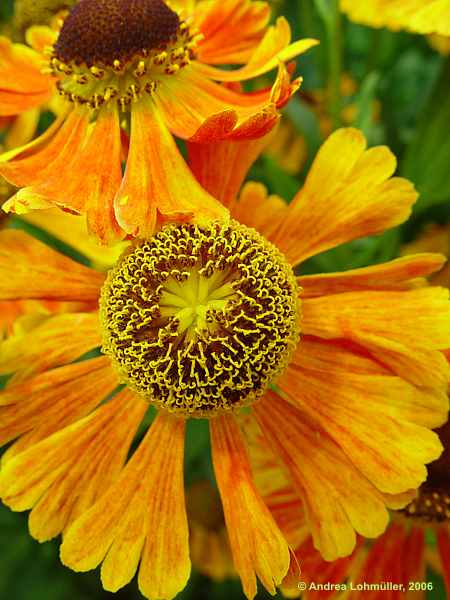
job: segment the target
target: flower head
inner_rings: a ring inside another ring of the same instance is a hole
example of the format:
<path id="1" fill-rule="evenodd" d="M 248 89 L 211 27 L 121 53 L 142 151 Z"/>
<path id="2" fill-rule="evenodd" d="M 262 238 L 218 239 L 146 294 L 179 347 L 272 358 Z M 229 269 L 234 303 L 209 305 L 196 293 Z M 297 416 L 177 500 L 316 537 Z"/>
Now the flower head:
<path id="1" fill-rule="evenodd" d="M 262 136 L 278 121 L 278 108 L 284 105 L 300 84 L 300 80 L 290 81 L 289 71 L 283 64 L 315 44 L 314 39 L 292 43 L 289 25 L 282 17 L 272 26 L 268 27 L 269 9 L 267 3 L 242 0 L 199 2 L 193 9 L 188 2 L 175 3 L 172 8 L 162 0 L 80 0 L 65 19 L 59 32 L 34 28 L 33 33 L 39 40 L 40 53 L 24 47 L 18 49 L 33 56 L 33 63 L 23 75 L 17 103 L 40 98 L 33 83 L 44 81 L 46 94 L 50 88 L 63 99 L 62 114 L 44 134 L 29 145 L 3 155 L 0 159 L 0 174 L 22 189 L 5 205 L 5 209 L 20 212 L 57 205 L 76 213 L 87 214 L 89 229 L 105 244 L 129 234 L 144 237 L 152 235 L 161 222 L 226 219 L 226 211 L 191 175 L 171 135 L 198 142 L 230 138 L 247 139 Z M 249 94 L 236 90 L 236 84 L 277 68 L 278 75 L 272 88 Z M 215 65 L 244 65 L 234 70 L 222 70 Z M 7 85 L 0 93 L 0 116 L 3 96 L 10 97 Z M 18 67 L 18 59 L 11 57 L 9 67 L 11 71 Z M 122 176 L 121 160 L 126 160 L 125 172 Z M 217 82 L 234 83 L 233 89 Z M 40 73 L 46 61 L 46 76 Z M 108 152 L 98 152 L 99 148 L 108 148 Z"/>
<path id="2" fill-rule="evenodd" d="M 437 431 L 445 450 L 438 460 L 430 464 L 427 481 L 419 488 L 417 496 L 402 510 L 392 512 L 390 524 L 383 535 L 373 542 L 365 543 L 360 539 L 352 555 L 327 564 L 313 547 L 309 535 L 300 535 L 301 540 L 296 550 L 296 556 L 302 561 L 302 573 L 293 573 L 285 581 L 284 590 L 289 598 L 298 596 L 298 582 L 300 578 L 307 583 L 307 591 L 301 596 L 307 599 L 316 597 L 323 584 L 331 584 L 335 587 L 326 593 L 328 598 L 335 599 L 346 597 L 350 580 L 353 587 L 352 595 L 362 600 L 370 593 L 375 600 L 381 599 L 389 588 L 403 598 L 405 591 L 413 592 L 416 598 L 425 598 L 429 588 L 426 584 L 426 567 L 431 566 L 443 575 L 446 588 L 450 591 L 450 571 L 448 559 L 450 546 L 450 426 L 449 422 Z M 297 528 L 297 536 L 302 526 L 301 518 L 295 523 L 291 522 L 291 527 Z M 436 545 L 435 550 L 427 545 L 427 539 L 434 538 Z M 275 502 L 274 492 L 267 502 Z M 372 586 L 372 592 L 368 592 L 368 586 Z"/>
<path id="3" fill-rule="evenodd" d="M 238 200 L 235 195 L 262 140 L 190 145 L 191 162 L 199 180 L 231 210 L 232 222 L 168 223 L 147 241 L 134 240 L 107 276 L 76 263 L 17 230 L 1 233 L 0 266 L 9 276 L 0 278 L 0 297 L 5 300 L 44 299 L 84 302 L 84 309 L 48 318 L 26 334 L 10 338 L 3 344 L 0 372 L 15 373 L 1 396 L 1 442 L 15 441 L 4 454 L 0 483 L 1 498 L 15 510 L 31 509 L 30 531 L 41 542 L 64 532 L 61 561 L 80 572 L 101 566 L 103 587 L 114 592 L 137 573 L 141 593 L 150 598 L 172 598 L 185 586 L 190 570 L 188 528 L 183 486 L 184 425 L 188 417 L 208 418 L 214 468 L 234 563 L 248 598 L 256 594 L 256 576 L 271 593 L 287 574 L 294 544 L 255 481 L 246 439 L 248 419 L 283 466 L 297 507 L 304 504 L 306 523 L 320 552 L 329 561 L 353 552 L 357 534 L 375 538 L 388 526 L 388 507 L 406 507 L 426 477 L 425 464 L 438 458 L 443 447 L 433 429 L 447 420 L 449 366 L 442 351 L 450 346 L 450 311 L 447 291 L 427 286 L 423 277 L 442 267 L 441 255 L 423 254 L 356 271 L 296 278 L 294 268 L 309 256 L 353 238 L 377 233 L 406 219 L 417 196 L 410 182 L 391 177 L 396 162 L 386 147 L 366 150 L 364 137 L 356 130 L 339 130 L 322 146 L 302 189 L 289 206 L 256 184 L 246 184 Z M 158 414 L 128 461 L 129 448 L 151 404 Z M 224 159 L 238 168 L 224 174 Z M 85 353 L 102 347 L 99 357 Z"/>

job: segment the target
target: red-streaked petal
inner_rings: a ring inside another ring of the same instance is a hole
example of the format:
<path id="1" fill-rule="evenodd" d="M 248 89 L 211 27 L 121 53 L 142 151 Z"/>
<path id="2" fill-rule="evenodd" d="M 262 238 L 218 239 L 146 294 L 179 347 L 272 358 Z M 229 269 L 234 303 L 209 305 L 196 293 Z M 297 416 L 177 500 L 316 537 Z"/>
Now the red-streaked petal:
<path id="1" fill-rule="evenodd" d="M 275 594 L 275 586 L 279 585 L 286 574 L 289 566 L 290 559 L 288 546 L 257 490 L 253 481 L 247 450 L 238 425 L 233 416 L 222 416 L 210 421 L 211 436 L 214 468 L 222 501 L 226 523 L 235 565 L 241 579 L 245 595 L 251 600 L 256 595 L 256 575 L 270 593 Z"/>
<path id="2" fill-rule="evenodd" d="M 209 64 L 244 64 L 249 60 L 251 55 L 264 36 L 270 16 L 270 8 L 267 2 L 256 2 L 248 0 L 230 0 L 226 2 L 198 2 L 194 15 L 194 22 L 205 38 L 199 42 L 196 54 L 199 61 Z"/>
<path id="3" fill-rule="evenodd" d="M 235 70 L 223 70 L 204 64 L 198 63 L 199 69 L 205 77 L 219 81 L 228 82 L 242 81 L 250 79 L 268 72 L 278 67 L 279 63 L 288 62 L 297 56 L 304 53 L 319 43 L 316 39 L 303 39 L 290 44 L 291 38 L 291 32 L 289 24 L 284 17 L 279 17 L 274 25 L 267 29 L 263 38 L 260 43 L 244 66 Z"/>
<path id="4" fill-rule="evenodd" d="M 102 562 L 102 581 L 105 588 L 114 592 L 130 581 L 137 569 L 140 560 L 139 587 L 146 597 L 172 599 L 186 584 L 190 570 L 187 517 L 185 510 L 183 478 L 184 421 L 167 414 L 160 414 L 153 423 L 149 431 L 117 480 L 89 511 L 80 516 L 68 529 L 61 547 L 61 558 L 63 563 L 79 572 L 92 569 Z"/>
<path id="5" fill-rule="evenodd" d="M 426 283 L 425 277 L 439 270 L 447 259 L 439 254 L 424 253 L 401 258 L 385 263 L 338 273 L 330 273 L 298 277 L 298 283 L 303 289 L 301 298 L 310 298 L 339 293 L 362 290 L 406 290 L 425 285 Z"/>
<path id="6" fill-rule="evenodd" d="M 118 222 L 126 231 L 135 235 L 148 235 L 153 233 L 156 211 L 161 221 L 176 220 L 193 220 L 199 223 L 211 219 L 227 219 L 228 213 L 222 205 L 203 189 L 189 170 L 159 112 L 154 106 L 151 100 L 133 108 L 133 115 L 130 152 L 123 184 L 115 199 L 115 209 Z"/>
<path id="7" fill-rule="evenodd" d="M 105 276 L 72 260 L 22 231 L 16 230 L 2 230 L 0 234 L 0 300 L 27 299 L 38 299 L 47 300 L 97 302 Z"/>
<path id="8" fill-rule="evenodd" d="M 390 178 L 396 167 L 396 160 L 387 147 L 381 146 L 366 150 L 366 141 L 361 132 L 355 129 L 339 129 L 327 139 L 319 151 L 310 170 L 305 183 L 290 205 L 286 220 L 277 233 L 275 241 L 291 264 L 295 265 L 309 257 L 348 241 L 381 232 L 402 222 L 409 216 L 413 204 L 417 198 L 417 193 L 409 181 L 399 178 Z"/>
<path id="9" fill-rule="evenodd" d="M 235 203 L 236 197 L 249 169 L 269 142 L 270 138 L 264 136 L 254 140 L 233 141 L 229 140 L 214 142 L 207 144 L 188 143 L 189 165 L 197 179 L 205 189 L 221 202 L 224 206 L 229 207 Z"/>
<path id="10" fill-rule="evenodd" d="M 449 379 L 449 365 L 441 352 L 450 347 L 450 309 L 448 289 L 430 287 L 403 291 L 374 291 L 348 292 L 304 300 L 302 304 L 302 329 L 304 333 L 327 339 L 345 339 L 355 342 L 371 353 L 378 361 L 387 366 L 395 373 L 416 385 L 446 390 Z"/>

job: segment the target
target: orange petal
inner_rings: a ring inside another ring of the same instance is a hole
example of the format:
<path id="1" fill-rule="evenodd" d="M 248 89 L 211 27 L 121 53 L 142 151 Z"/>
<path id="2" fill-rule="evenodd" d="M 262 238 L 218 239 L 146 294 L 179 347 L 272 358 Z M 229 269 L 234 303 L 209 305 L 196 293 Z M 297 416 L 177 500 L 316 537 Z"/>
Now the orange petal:
<path id="1" fill-rule="evenodd" d="M 17 382 L 25 379 L 33 373 L 38 373 L 74 360 L 101 344 L 101 337 L 97 313 L 76 313 L 56 315 L 45 318 L 29 331 L 18 332 L 7 339 L 2 345 L 2 350 L 0 360 L 0 371 L 2 374 L 16 372 L 12 381 Z"/>
<path id="2" fill-rule="evenodd" d="M 73 110 L 67 116 L 63 115 L 54 122 L 42 135 L 23 147 L 14 149 L 0 156 L 0 174 L 11 183 L 18 187 L 34 185 L 52 177 L 66 169 L 79 149 L 85 136 L 88 122 L 86 110 Z M 14 209 L 14 197 L 3 206 L 4 210 L 20 211 Z"/>
<path id="3" fill-rule="evenodd" d="M 252 479 L 251 469 L 247 452 L 239 427 L 233 417 L 223 416 L 211 420 L 210 425 L 214 468 L 223 506 L 225 519 L 236 569 L 241 579 L 245 595 L 251 600 L 256 594 L 256 575 L 269 592 L 275 594 L 275 586 L 279 585 L 286 574 L 290 561 L 289 550 L 286 542 L 259 494 Z"/>
<path id="4" fill-rule="evenodd" d="M 228 214 L 225 208 L 202 188 L 189 170 L 165 124 L 159 112 L 154 106 L 153 101 L 149 100 L 133 107 L 130 154 L 123 183 L 115 199 L 115 209 L 118 222 L 129 233 L 136 235 L 151 235 L 154 230 L 155 216 L 156 209 L 162 220 L 192 219 L 199 223 L 212 219 L 226 219 Z"/>
<path id="5" fill-rule="evenodd" d="M 264 35 L 270 16 L 270 8 L 267 2 L 253 2 L 249 0 L 230 0 L 226 2 L 208 2 L 198 3 L 194 15 L 194 23 L 205 38 L 199 43 L 196 53 L 198 60 L 204 63 L 213 64 L 243 64 L 247 62 Z"/>
<path id="6" fill-rule="evenodd" d="M 421 279 L 441 269 L 446 260 L 444 256 L 437 254 L 428 254 L 424 253 L 397 259 L 390 262 L 338 273 L 330 273 L 299 277 L 297 282 L 302 289 L 302 298 L 310 298 L 339 293 L 362 290 L 406 290 L 425 285 L 427 280 Z"/>
<path id="7" fill-rule="evenodd" d="M 62 254 L 19 230 L 2 230 L 0 234 L 0 299 L 4 300 L 19 299 L 45 299 L 94 302 L 98 301 L 100 290 L 104 280 L 104 275 L 82 265 L 68 258 Z"/>
<path id="8" fill-rule="evenodd" d="M 89 511 L 80 516 L 68 530 L 61 548 L 61 561 L 78 572 L 92 569 L 102 562 L 102 581 L 106 590 L 115 591 L 130 581 L 137 569 L 140 560 L 139 586 L 142 593 L 149 598 L 163 598 L 172 599 L 186 584 L 190 570 L 187 520 L 184 501 L 183 472 L 184 421 L 167 414 L 160 414 L 153 423 L 149 432 L 116 481 Z"/>
<path id="9" fill-rule="evenodd" d="M 330 380 L 322 381 L 323 393 L 327 395 L 326 386 L 337 387 L 337 394 L 353 395 L 356 401 L 358 397 L 363 395 L 368 398 L 364 405 L 367 410 L 386 414 L 395 419 L 405 421 L 429 428 L 436 428 L 446 420 L 448 408 L 446 388 L 436 389 L 417 388 L 401 378 L 392 375 L 392 372 L 356 346 L 348 345 L 339 340 L 327 341 L 304 336 L 292 359 L 286 379 L 292 378 L 294 382 L 304 374 L 319 379 L 330 373 Z M 341 402 L 347 407 L 353 402 L 347 398 Z M 284 375 L 279 383 L 283 385 Z M 373 418 L 367 415 L 368 422 Z M 302 396 L 295 395 L 296 400 Z"/>
<path id="10" fill-rule="evenodd" d="M 54 81 L 49 75 L 43 75 L 41 71 L 43 61 L 41 55 L 23 44 L 13 44 L 8 38 L 1 36 L 0 41 L 0 115 L 14 115 L 44 104 L 50 97 L 54 89 Z"/>
<path id="11" fill-rule="evenodd" d="M 307 361 L 304 367 L 289 368 L 278 384 L 281 390 L 287 394 L 295 405 L 317 422 L 343 451 L 360 472 L 382 492 L 390 494 L 398 494 L 419 486 L 427 478 L 425 464 L 437 459 L 441 454 L 442 448 L 437 435 L 427 428 L 445 423 L 448 410 L 448 401 L 443 393 L 436 397 L 426 391 L 419 390 L 397 377 L 353 374 L 340 370 L 309 370 Z M 300 361 L 306 352 L 296 358 Z M 414 412 L 417 407 L 417 418 Z"/>
<path id="12" fill-rule="evenodd" d="M 4 462 L 11 457 L 87 414 L 118 387 L 117 377 L 111 367 L 108 359 L 102 357 L 58 368 L 36 376 L 24 382 L 11 385 L 0 393 L 0 412 L 2 419 L 2 425 L 0 429 L 0 443 L 3 444 L 20 435 L 26 434 L 2 456 Z"/>
<path id="13" fill-rule="evenodd" d="M 123 237 L 115 219 L 113 208 L 113 200 L 122 180 L 120 127 L 117 107 L 105 107 L 99 114 L 85 139 L 83 144 L 79 144 L 71 158 L 71 162 L 61 171 L 53 171 L 52 175 L 34 184 L 31 189 L 22 190 L 19 195 L 20 199 L 26 199 L 28 191 L 31 197 L 38 196 L 74 211 L 87 215 L 88 228 L 103 243 L 108 244 Z M 108 148 L 108 152 L 98 152 L 101 147 Z"/>
<path id="14" fill-rule="evenodd" d="M 406 220 L 417 197 L 414 187 L 406 180 L 398 178 L 389 179 L 397 167 L 395 158 L 387 148 L 382 146 L 366 150 L 366 139 L 358 130 L 349 128 L 336 131 L 324 143 L 314 161 L 304 185 L 292 202 L 286 220 L 277 233 L 275 241 L 293 266 L 313 255 L 348 241 L 381 232 Z"/>
<path id="15" fill-rule="evenodd" d="M 264 435 L 287 469 L 292 482 L 304 502 L 307 519 L 314 539 L 315 546 L 322 554 L 326 560 L 333 560 L 351 553 L 355 546 L 356 541 L 355 530 L 367 537 L 375 537 L 382 533 L 388 522 L 388 514 L 380 494 L 352 464 L 341 450 L 317 423 L 270 391 L 263 401 L 254 406 L 255 413 Z"/>
<path id="16" fill-rule="evenodd" d="M 283 64 L 279 66 L 277 78 L 272 88 L 255 94 L 240 93 L 209 80 L 199 71 L 198 65 L 192 65 L 190 69 L 183 72 L 174 81 L 170 80 L 158 89 L 155 101 L 169 128 L 176 136 L 201 143 L 228 138 L 239 139 L 250 139 L 262 136 L 269 131 L 278 122 L 277 106 L 284 103 L 298 89 L 299 81 L 292 82 Z"/>
<path id="17" fill-rule="evenodd" d="M 128 392 L 123 392 L 90 415 L 57 432 L 10 459 L 3 468 L 0 477 L 0 493 L 4 502 L 14 510 L 33 509 L 30 516 L 30 533 L 40 541 L 48 540 L 62 532 L 80 512 L 85 512 L 109 487 L 117 477 L 125 461 L 132 439 L 148 405 Z"/>
<path id="18" fill-rule="evenodd" d="M 403 378 L 415 384 L 446 389 L 449 378 L 449 365 L 440 351 L 450 347 L 450 305 L 448 301 L 448 290 L 441 288 L 420 288 L 408 291 L 373 291 L 344 293 L 304 300 L 302 306 L 302 329 L 304 333 L 327 339 L 341 338 L 353 341 L 367 350 L 378 360 Z"/>
<path id="19" fill-rule="evenodd" d="M 256 77 L 277 68 L 280 62 L 288 62 L 297 56 L 304 53 L 319 43 L 316 39 L 303 39 L 290 44 L 291 38 L 291 31 L 288 21 L 283 17 L 279 17 L 274 25 L 267 29 L 264 36 L 244 66 L 238 69 L 232 70 L 223 70 L 200 63 L 195 64 L 205 77 L 219 81 L 229 82 L 242 81 Z"/>
<path id="20" fill-rule="evenodd" d="M 274 236 L 280 225 L 284 220 L 288 211 L 288 207 L 287 203 L 276 195 L 269 195 L 267 189 L 263 184 L 255 182 L 247 182 L 243 187 L 239 197 L 239 201 L 232 206 L 232 217 L 242 223 L 259 231 L 268 241 L 273 241 Z"/>
<path id="21" fill-rule="evenodd" d="M 269 142 L 270 138 L 266 136 L 255 140 L 233 141 L 229 140 L 214 142 L 208 144 L 188 143 L 189 165 L 196 178 L 207 191 L 221 202 L 224 206 L 229 207 L 235 202 L 237 194 L 251 166 Z"/>

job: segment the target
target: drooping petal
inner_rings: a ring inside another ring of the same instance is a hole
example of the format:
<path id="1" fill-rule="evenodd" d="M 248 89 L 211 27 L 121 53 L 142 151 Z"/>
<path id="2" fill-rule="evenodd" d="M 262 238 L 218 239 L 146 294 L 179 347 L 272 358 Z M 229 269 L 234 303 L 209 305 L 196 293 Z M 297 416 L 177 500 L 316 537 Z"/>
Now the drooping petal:
<path id="1" fill-rule="evenodd" d="M 17 187 L 32 186 L 61 173 L 62 169 L 67 168 L 82 144 L 86 134 L 88 119 L 86 110 L 75 110 L 66 115 L 62 115 L 39 137 L 22 147 L 16 148 L 0 156 L 0 174 L 11 183 Z M 26 210 L 26 206 L 16 206 L 16 200 L 14 196 L 3 207 L 5 211 L 22 212 Z"/>
<path id="2" fill-rule="evenodd" d="M 70 259 L 59 252 L 19 230 L 2 230 L 0 234 L 0 300 L 27 299 L 49 299 L 63 301 L 97 302 L 105 276 Z"/>
<path id="3" fill-rule="evenodd" d="M 54 89 L 53 79 L 47 75 L 42 74 L 42 57 L 35 51 L 22 44 L 13 44 L 8 38 L 0 36 L 0 115 L 14 115 L 44 104 L 50 97 Z"/>
<path id="4" fill-rule="evenodd" d="M 195 64 L 190 69 L 180 73 L 173 81 L 169 80 L 162 85 L 155 96 L 155 102 L 162 114 L 169 128 L 176 136 L 199 143 L 204 143 L 228 138 L 237 139 L 250 139 L 262 136 L 273 128 L 279 119 L 276 109 L 277 103 L 283 103 L 299 86 L 300 82 L 287 83 L 285 66 L 281 65 L 274 86 L 262 93 L 252 94 L 239 93 L 205 78 Z"/>
<path id="5" fill-rule="evenodd" d="M 406 290 L 425 285 L 427 281 L 423 278 L 439 270 L 446 260 L 444 256 L 437 254 L 425 253 L 401 258 L 385 263 L 337 273 L 330 273 L 298 277 L 298 283 L 302 290 L 302 298 L 310 298 L 339 293 L 362 290 Z"/>
<path id="6" fill-rule="evenodd" d="M 80 516 L 68 529 L 61 550 L 61 561 L 78 572 L 92 569 L 102 562 L 102 581 L 106 590 L 115 591 L 130 581 L 137 569 L 140 560 L 139 579 L 140 590 L 147 598 L 154 599 L 166 598 L 170 600 L 185 586 L 190 570 L 187 520 L 184 501 L 183 470 L 184 421 L 167 414 L 160 414 L 153 423 L 149 431 L 117 480 L 89 511 Z"/>
<path id="7" fill-rule="evenodd" d="M 103 357 L 53 369 L 8 387 L 0 393 L 0 412 L 1 416 L 0 443 L 3 444 L 21 435 L 23 436 L 3 455 L 3 462 L 77 420 L 86 415 L 118 387 L 118 380 L 107 359 Z"/>
<path id="8" fill-rule="evenodd" d="M 416 385 L 442 388 L 446 389 L 449 378 L 449 366 L 442 352 L 450 347 L 450 314 L 448 298 L 448 290 L 441 288 L 421 288 L 403 292 L 387 291 L 348 292 L 304 300 L 302 304 L 302 328 L 304 333 L 327 339 L 346 339 L 354 342 L 366 349 L 378 360 L 400 376 Z"/>
<path id="9" fill-rule="evenodd" d="M 268 392 L 264 400 L 254 406 L 255 413 L 263 433 L 275 453 L 285 465 L 293 484 L 303 501 L 309 526 L 313 535 L 315 547 L 320 551 L 326 560 L 333 560 L 351 553 L 356 543 L 355 530 L 367 537 L 375 537 L 383 532 L 388 522 L 388 514 L 380 494 L 353 465 L 340 448 L 326 433 L 322 427 L 307 416 L 305 412 L 298 410 L 272 392 Z"/>
<path id="10" fill-rule="evenodd" d="M 268 72 L 278 67 L 279 63 L 285 63 L 290 61 L 297 56 L 304 53 L 318 44 L 318 41 L 313 39 L 305 39 L 297 41 L 291 44 L 291 30 L 288 21 L 283 17 L 279 17 L 274 25 L 266 29 L 264 36 L 244 66 L 234 70 L 223 70 L 205 64 L 197 63 L 195 64 L 204 76 L 217 81 L 229 82 L 244 81 L 258 76 Z"/>
<path id="11" fill-rule="evenodd" d="M 148 405 L 142 400 L 125 391 L 90 415 L 66 427 L 25 450 L 7 462 L 0 473 L 0 494 L 4 502 L 14 510 L 33 509 L 30 515 L 30 533 L 40 541 L 45 541 L 59 534 L 100 497 L 116 479 L 125 461 L 132 439 Z"/>
<path id="12" fill-rule="evenodd" d="M 221 497 L 235 565 L 241 579 L 245 595 L 251 600 L 256 594 L 256 575 L 270 593 L 275 594 L 275 586 L 279 585 L 287 572 L 290 560 L 288 546 L 258 492 L 253 481 L 247 451 L 238 425 L 233 416 L 223 416 L 211 420 L 210 425 L 214 468 Z"/>
<path id="13" fill-rule="evenodd" d="M 406 220 L 418 195 L 411 183 L 401 178 L 390 178 L 396 167 L 396 159 L 387 148 L 382 146 L 366 150 L 366 142 L 362 133 L 355 129 L 339 129 L 329 137 L 318 152 L 304 185 L 292 202 L 284 224 L 278 230 L 275 241 L 293 266 L 309 257 L 348 241 L 381 232 Z"/>
<path id="14" fill-rule="evenodd" d="M 197 179 L 205 189 L 225 206 L 231 208 L 234 204 L 239 190 L 251 166 L 270 141 L 269 136 L 264 136 L 254 140 L 233 141 L 228 140 L 213 142 L 206 144 L 188 143 L 189 165 Z"/>
<path id="15" fill-rule="evenodd" d="M 101 345 L 101 336 L 97 313 L 68 313 L 41 318 L 33 327 L 25 331 L 19 331 L 3 342 L 0 358 L 0 374 L 14 373 L 12 382 L 22 381 L 31 375 L 75 360 L 87 352 Z"/>
<path id="16" fill-rule="evenodd" d="M 53 161 L 51 172 L 46 178 L 41 177 L 39 182 L 33 183 L 32 187 L 21 189 L 16 198 L 24 203 L 29 198 L 31 202 L 36 198 L 42 198 L 57 205 L 87 216 L 88 229 L 103 243 L 108 244 L 123 237 L 114 215 L 113 200 L 122 179 L 121 162 L 121 144 L 118 108 L 106 106 L 99 114 L 95 122 L 84 137 L 84 143 L 79 143 L 69 162 L 62 171 L 55 171 Z M 99 151 L 103 147 L 109 151 Z M 56 160 L 61 162 L 61 154 Z M 66 144 L 65 151 L 70 147 Z"/>
<path id="17" fill-rule="evenodd" d="M 249 0 L 232 0 L 227 2 L 198 2 L 194 15 L 194 22 L 204 36 L 203 40 L 199 42 L 196 54 L 199 61 L 209 64 L 245 64 L 264 35 L 270 16 L 270 8 L 267 2 L 256 2 Z"/>
<path id="18" fill-rule="evenodd" d="M 196 222 L 202 222 L 209 219 L 227 219 L 227 210 L 200 186 L 188 168 L 165 124 L 159 112 L 154 106 L 152 101 L 143 101 L 133 108 L 130 152 L 123 182 L 114 201 L 117 220 L 127 233 L 144 236 L 153 234 L 157 215 L 161 220 L 192 219 Z"/>

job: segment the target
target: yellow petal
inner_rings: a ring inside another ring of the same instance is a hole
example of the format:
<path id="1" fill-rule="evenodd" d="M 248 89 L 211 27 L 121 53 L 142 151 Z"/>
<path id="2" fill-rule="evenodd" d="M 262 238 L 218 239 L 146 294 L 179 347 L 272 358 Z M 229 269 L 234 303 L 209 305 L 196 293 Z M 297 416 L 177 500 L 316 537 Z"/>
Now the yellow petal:
<path id="1" fill-rule="evenodd" d="M 161 413 L 153 423 L 150 430 L 116 482 L 87 513 L 83 514 L 68 530 L 61 548 L 61 558 L 64 564 L 78 571 L 84 571 L 92 569 L 102 562 L 102 581 L 106 589 L 115 591 L 130 581 L 137 569 L 140 558 L 139 586 L 142 593 L 149 599 L 172 598 L 186 585 L 190 570 L 187 520 L 184 501 L 183 470 L 184 421 Z"/>

